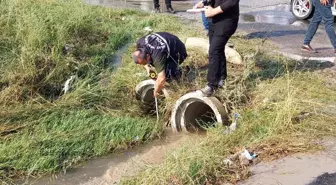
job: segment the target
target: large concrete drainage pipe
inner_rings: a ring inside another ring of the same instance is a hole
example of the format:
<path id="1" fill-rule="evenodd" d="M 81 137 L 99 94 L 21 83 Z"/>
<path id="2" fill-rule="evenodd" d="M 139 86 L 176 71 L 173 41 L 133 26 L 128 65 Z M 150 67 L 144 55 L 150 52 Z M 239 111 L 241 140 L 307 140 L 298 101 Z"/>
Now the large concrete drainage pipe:
<path id="1" fill-rule="evenodd" d="M 155 101 L 153 95 L 155 81 L 150 79 L 151 80 L 146 80 L 141 82 L 138 84 L 137 85 L 135 89 L 136 93 L 136 99 L 141 101 L 146 104 L 151 104 Z"/>
<path id="2" fill-rule="evenodd" d="M 182 131 L 189 132 L 202 131 L 206 127 L 210 126 L 216 123 L 223 124 L 228 124 L 227 114 L 224 107 L 218 99 L 214 97 L 201 97 L 197 92 L 193 92 L 185 95 L 176 101 L 175 105 L 172 112 L 171 119 L 171 125 L 174 132 L 178 132 Z M 140 82 L 136 87 L 136 98 L 141 101 L 143 105 L 146 112 L 155 113 L 155 101 L 153 97 L 153 93 L 155 81 L 150 79 Z M 165 96 L 170 96 L 166 90 Z"/>
<path id="3" fill-rule="evenodd" d="M 171 122 L 172 128 L 174 132 L 178 132 L 182 131 L 187 132 L 193 132 L 202 131 L 206 128 L 217 123 L 222 124 L 228 124 L 228 119 L 227 114 L 224 107 L 218 99 L 214 97 L 204 97 L 195 92 L 193 92 L 185 95 L 180 98 L 176 103 L 172 112 L 171 118 Z"/>
<path id="4" fill-rule="evenodd" d="M 155 81 L 150 79 L 151 80 L 146 80 L 141 82 L 138 84 L 137 85 L 135 89 L 136 93 L 136 99 L 140 101 L 141 101 L 141 110 L 145 113 L 153 114 L 154 116 L 155 112 L 155 100 L 153 96 L 154 87 Z"/>

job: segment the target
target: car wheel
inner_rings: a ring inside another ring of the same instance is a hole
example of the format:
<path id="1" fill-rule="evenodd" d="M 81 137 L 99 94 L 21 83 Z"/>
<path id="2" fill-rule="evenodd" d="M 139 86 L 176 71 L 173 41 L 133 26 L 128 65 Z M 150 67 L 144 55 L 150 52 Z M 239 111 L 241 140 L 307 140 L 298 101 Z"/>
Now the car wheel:
<path id="1" fill-rule="evenodd" d="M 292 0 L 291 3 L 291 11 L 296 18 L 302 20 L 310 19 L 313 15 L 314 11 L 314 6 L 313 8 L 312 0 Z"/>

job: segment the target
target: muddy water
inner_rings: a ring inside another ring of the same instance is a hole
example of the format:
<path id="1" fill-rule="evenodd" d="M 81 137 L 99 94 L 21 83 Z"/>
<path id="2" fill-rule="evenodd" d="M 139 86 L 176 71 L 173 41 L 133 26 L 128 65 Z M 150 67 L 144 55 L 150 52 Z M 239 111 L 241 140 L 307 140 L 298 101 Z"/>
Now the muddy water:
<path id="1" fill-rule="evenodd" d="M 160 139 L 152 141 L 124 152 L 97 158 L 84 163 L 80 167 L 67 171 L 67 174 L 57 174 L 39 179 L 35 180 L 30 179 L 26 184 L 43 185 L 74 185 L 78 184 L 85 185 L 95 185 L 116 184 L 124 177 L 135 175 L 143 169 L 148 167 L 148 165 L 152 165 L 160 163 L 171 150 L 176 149 L 182 145 L 182 143 L 187 143 L 191 142 L 191 135 L 183 134 L 173 134 L 170 128 L 165 130 L 165 135 Z M 192 135 L 193 142 L 201 137 L 201 136 Z"/>

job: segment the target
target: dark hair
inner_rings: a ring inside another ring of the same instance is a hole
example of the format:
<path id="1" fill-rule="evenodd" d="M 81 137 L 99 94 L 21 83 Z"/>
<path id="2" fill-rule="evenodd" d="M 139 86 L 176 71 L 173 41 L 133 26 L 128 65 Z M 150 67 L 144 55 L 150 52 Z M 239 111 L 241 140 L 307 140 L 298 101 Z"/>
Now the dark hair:
<path id="1" fill-rule="evenodd" d="M 139 55 L 135 56 L 134 54 L 133 57 L 134 61 L 137 65 L 137 59 L 140 59 L 138 58 L 142 59 L 146 59 L 147 53 L 145 48 L 137 48 L 135 52 L 138 51 L 139 51 Z"/>

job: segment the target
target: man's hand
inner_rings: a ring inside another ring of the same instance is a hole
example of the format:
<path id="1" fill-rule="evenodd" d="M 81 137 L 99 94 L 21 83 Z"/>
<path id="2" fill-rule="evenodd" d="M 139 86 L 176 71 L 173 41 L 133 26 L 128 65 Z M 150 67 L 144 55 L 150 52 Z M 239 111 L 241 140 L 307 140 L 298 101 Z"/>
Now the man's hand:
<path id="1" fill-rule="evenodd" d="M 223 12 L 220 6 L 216 7 L 218 8 L 213 8 L 210 6 L 205 6 L 205 16 L 208 17 L 212 17 Z"/>
<path id="2" fill-rule="evenodd" d="M 144 65 L 145 70 L 146 68 L 147 76 L 149 76 L 151 71 L 151 67 L 147 64 L 148 65 Z"/>
<path id="3" fill-rule="evenodd" d="M 325 6 L 328 4 L 328 0 L 320 0 L 321 4 Z"/>
<path id="4" fill-rule="evenodd" d="M 153 93 L 154 98 L 156 98 L 160 95 L 159 92 L 158 92 L 154 90 L 154 95 Z"/>

